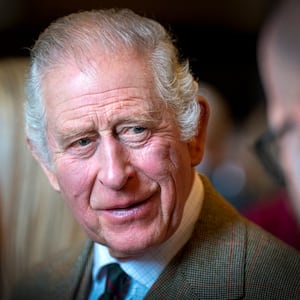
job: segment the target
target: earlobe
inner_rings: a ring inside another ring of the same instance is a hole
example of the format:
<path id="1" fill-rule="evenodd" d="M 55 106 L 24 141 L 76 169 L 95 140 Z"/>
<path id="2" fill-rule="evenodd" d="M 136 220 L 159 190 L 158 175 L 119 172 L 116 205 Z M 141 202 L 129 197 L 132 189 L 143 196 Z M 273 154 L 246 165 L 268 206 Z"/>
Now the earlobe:
<path id="1" fill-rule="evenodd" d="M 201 111 L 198 126 L 198 130 L 196 136 L 195 136 L 189 141 L 188 145 L 190 153 L 191 159 L 191 163 L 193 167 L 197 165 L 201 162 L 204 152 L 205 142 L 208 123 L 210 112 L 209 105 L 207 101 L 204 97 L 200 96 L 199 95 L 198 99 L 201 109 Z"/>
<path id="2" fill-rule="evenodd" d="M 57 178 L 55 174 L 46 163 L 38 154 L 34 147 L 28 139 L 26 140 L 27 144 L 27 145 L 32 155 L 39 164 L 43 170 L 47 177 L 52 187 L 58 192 L 60 192 L 60 188 L 58 183 Z"/>

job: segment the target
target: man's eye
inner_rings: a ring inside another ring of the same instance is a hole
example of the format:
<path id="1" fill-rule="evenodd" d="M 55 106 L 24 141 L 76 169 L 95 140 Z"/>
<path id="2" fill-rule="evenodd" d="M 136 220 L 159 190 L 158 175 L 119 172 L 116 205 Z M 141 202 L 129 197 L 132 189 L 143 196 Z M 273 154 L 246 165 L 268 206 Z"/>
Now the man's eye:
<path id="1" fill-rule="evenodd" d="M 88 138 L 84 138 L 80 139 L 77 143 L 79 146 L 83 147 L 88 145 L 89 143 L 90 145 L 91 140 Z"/>
<path id="2" fill-rule="evenodd" d="M 141 145 L 147 141 L 151 134 L 151 132 L 148 128 L 143 126 L 135 125 L 131 126 L 129 125 L 127 126 L 121 126 L 117 128 L 116 133 L 117 135 L 123 142 L 129 144 L 127 145 L 137 146 Z"/>
<path id="3" fill-rule="evenodd" d="M 84 137 L 76 140 L 74 138 L 74 142 L 71 143 L 66 150 L 71 155 L 80 159 L 85 159 L 90 157 L 93 155 L 97 148 L 97 144 L 96 142 L 97 138 L 96 138 L 92 136 L 88 137 Z"/>
<path id="4" fill-rule="evenodd" d="M 140 126 L 135 126 L 137 127 L 133 127 L 132 130 L 135 134 L 143 133 L 145 130 L 145 128 Z"/>

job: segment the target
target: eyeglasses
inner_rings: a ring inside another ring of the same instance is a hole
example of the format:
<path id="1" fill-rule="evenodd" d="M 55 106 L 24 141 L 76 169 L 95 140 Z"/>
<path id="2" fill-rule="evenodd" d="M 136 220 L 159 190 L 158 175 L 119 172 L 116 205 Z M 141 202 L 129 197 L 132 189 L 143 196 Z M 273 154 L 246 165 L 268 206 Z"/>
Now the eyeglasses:
<path id="1" fill-rule="evenodd" d="M 254 147 L 255 152 L 260 161 L 268 173 L 274 178 L 277 183 L 281 185 L 285 185 L 284 173 L 281 166 L 279 162 L 279 153 L 278 140 L 283 137 L 286 133 L 295 127 L 293 123 L 287 121 L 280 130 L 276 131 L 269 129 L 255 142 Z"/>

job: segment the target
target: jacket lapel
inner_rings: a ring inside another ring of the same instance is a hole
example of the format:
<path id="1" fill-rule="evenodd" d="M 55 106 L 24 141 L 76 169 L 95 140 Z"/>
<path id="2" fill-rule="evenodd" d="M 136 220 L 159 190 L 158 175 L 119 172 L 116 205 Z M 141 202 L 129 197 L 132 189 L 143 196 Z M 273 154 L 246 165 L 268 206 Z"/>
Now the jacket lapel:
<path id="1" fill-rule="evenodd" d="M 85 246 L 83 251 L 79 257 L 75 265 L 75 273 L 77 274 L 74 279 L 74 295 L 71 299 L 81 300 L 85 300 L 89 298 L 88 297 L 90 291 L 92 279 L 92 275 L 93 257 L 94 257 L 93 252 L 93 242 L 89 240 L 88 239 Z"/>

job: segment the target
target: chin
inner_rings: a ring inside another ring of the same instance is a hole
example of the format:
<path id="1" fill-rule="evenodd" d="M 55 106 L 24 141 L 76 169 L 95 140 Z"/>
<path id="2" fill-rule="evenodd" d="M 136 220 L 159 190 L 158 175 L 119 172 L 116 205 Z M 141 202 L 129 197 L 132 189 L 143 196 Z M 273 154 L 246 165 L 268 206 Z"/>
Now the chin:
<path id="1" fill-rule="evenodd" d="M 152 240 L 151 242 L 147 241 L 136 241 L 138 240 L 133 238 L 132 243 L 128 243 L 128 238 L 125 242 L 124 240 L 116 242 L 108 243 L 105 245 L 109 248 L 110 254 L 110 255 L 118 259 L 124 260 L 133 258 L 138 257 L 144 254 L 152 248 L 160 244 L 161 243 L 160 239 L 159 241 L 154 241 Z"/>
<path id="2" fill-rule="evenodd" d="M 142 249 L 138 247 L 134 248 L 134 247 L 111 247 L 107 246 L 109 249 L 110 255 L 115 258 L 121 260 L 128 260 L 133 258 L 138 257 L 144 254 L 148 249 L 148 248 L 143 247 Z"/>

